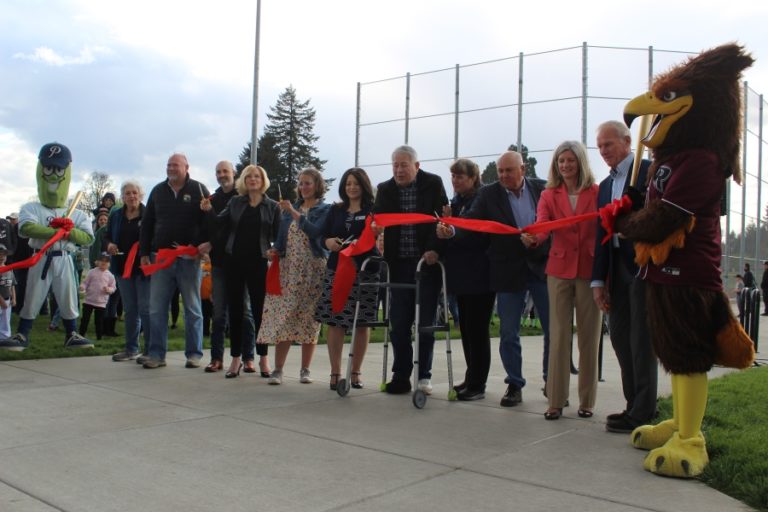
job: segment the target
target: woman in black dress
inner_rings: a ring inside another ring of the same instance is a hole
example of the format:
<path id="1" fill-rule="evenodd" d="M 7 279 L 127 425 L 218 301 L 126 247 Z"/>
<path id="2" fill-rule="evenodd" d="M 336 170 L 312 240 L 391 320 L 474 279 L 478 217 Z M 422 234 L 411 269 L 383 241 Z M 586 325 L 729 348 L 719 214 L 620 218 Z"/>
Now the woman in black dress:
<path id="1" fill-rule="evenodd" d="M 345 332 L 352 327 L 354 316 L 356 299 L 360 297 L 360 310 L 358 322 L 370 322 L 376 320 L 377 291 L 375 287 L 358 287 L 356 283 L 341 313 L 333 313 L 331 306 L 331 293 L 338 260 L 338 254 L 349 242 L 358 239 L 364 228 L 366 219 L 372 208 L 374 199 L 373 190 L 366 172 L 360 168 L 351 168 L 344 173 L 341 179 L 338 192 L 342 202 L 333 205 L 323 227 L 323 240 L 330 253 L 327 263 L 322 296 L 315 313 L 315 319 L 328 326 L 327 343 L 331 368 L 330 390 L 335 390 L 341 373 L 341 364 L 343 345 Z M 369 340 L 369 327 L 358 327 L 353 334 L 353 352 L 351 386 L 358 389 L 363 387 L 360 371 Z M 365 274 L 360 274 L 359 278 L 365 282 L 375 282 L 378 278 L 378 265 L 368 264 Z M 354 258 L 358 271 L 366 257 L 377 253 L 375 249 Z"/>

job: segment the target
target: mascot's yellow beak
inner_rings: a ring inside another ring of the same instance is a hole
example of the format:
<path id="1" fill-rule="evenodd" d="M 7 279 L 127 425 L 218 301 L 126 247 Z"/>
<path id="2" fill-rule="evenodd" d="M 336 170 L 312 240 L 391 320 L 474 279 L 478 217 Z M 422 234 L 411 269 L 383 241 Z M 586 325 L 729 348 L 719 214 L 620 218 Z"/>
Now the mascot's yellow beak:
<path id="1" fill-rule="evenodd" d="M 624 109 L 624 121 L 629 126 L 636 117 L 649 114 L 655 114 L 651 128 L 648 134 L 642 139 L 642 143 L 649 148 L 655 148 L 662 144 L 672 125 L 689 111 L 693 104 L 693 98 L 691 94 L 679 94 L 671 91 L 666 93 L 663 98 L 659 99 L 650 91 L 629 101 Z"/>

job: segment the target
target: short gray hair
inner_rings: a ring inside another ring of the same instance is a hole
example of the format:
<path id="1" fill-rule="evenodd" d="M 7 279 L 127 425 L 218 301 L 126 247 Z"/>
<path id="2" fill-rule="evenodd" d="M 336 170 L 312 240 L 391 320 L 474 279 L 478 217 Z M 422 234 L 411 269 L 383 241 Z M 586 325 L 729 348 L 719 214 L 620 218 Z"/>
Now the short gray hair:
<path id="1" fill-rule="evenodd" d="M 399 153 L 403 153 L 409 155 L 410 159 L 412 163 L 418 162 L 418 156 L 416 150 L 410 146 L 406 145 L 402 145 L 393 150 L 391 157 L 393 161 L 395 156 L 395 155 Z"/>
<path id="2" fill-rule="evenodd" d="M 618 137 L 622 138 L 627 137 L 631 138 L 631 132 L 629 128 L 626 124 L 620 121 L 613 120 L 609 120 L 600 124 L 597 129 L 598 133 L 599 132 L 605 129 L 610 129 L 614 131 Z"/>
<path id="3" fill-rule="evenodd" d="M 143 201 L 144 197 L 144 190 L 141 184 L 135 180 L 129 179 L 124 181 L 121 185 L 120 189 L 121 199 L 124 197 L 125 189 L 129 187 L 133 187 L 137 189 L 139 197 L 139 202 Z"/>

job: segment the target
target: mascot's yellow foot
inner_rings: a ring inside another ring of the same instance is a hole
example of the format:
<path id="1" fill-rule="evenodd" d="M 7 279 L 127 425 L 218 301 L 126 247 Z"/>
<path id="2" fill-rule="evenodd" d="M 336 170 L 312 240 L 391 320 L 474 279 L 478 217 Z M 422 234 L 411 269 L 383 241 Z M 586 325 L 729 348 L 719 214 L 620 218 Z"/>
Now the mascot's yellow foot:
<path id="1" fill-rule="evenodd" d="M 630 438 L 632 445 L 636 448 L 646 450 L 651 450 L 660 447 L 670 440 L 677 429 L 674 423 L 674 420 L 670 419 L 662 422 L 656 425 L 644 425 L 636 428 L 632 433 Z"/>
<path id="2" fill-rule="evenodd" d="M 682 478 L 691 478 L 700 475 L 703 471 L 708 461 L 704 437 L 700 432 L 694 437 L 683 439 L 679 438 L 679 433 L 675 432 L 668 442 L 661 447 L 651 451 L 645 459 L 643 468 L 658 475 Z"/>

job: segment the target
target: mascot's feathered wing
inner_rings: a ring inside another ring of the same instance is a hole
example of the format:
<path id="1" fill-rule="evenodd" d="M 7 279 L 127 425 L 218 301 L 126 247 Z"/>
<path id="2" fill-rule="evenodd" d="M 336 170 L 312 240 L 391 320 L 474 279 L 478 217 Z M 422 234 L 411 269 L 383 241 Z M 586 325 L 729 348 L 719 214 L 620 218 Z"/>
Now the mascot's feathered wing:
<path id="1" fill-rule="evenodd" d="M 738 44 L 727 44 L 702 53 L 658 77 L 650 91 L 631 100 L 625 107 L 624 113 L 627 124 L 640 115 L 656 115 L 643 144 L 652 149 L 653 158 L 645 207 L 617 220 L 616 230 L 635 242 L 637 263 L 641 266 L 640 277 L 646 280 L 648 319 L 654 349 L 665 369 L 672 374 L 673 418 L 654 426 L 641 426 L 632 433 L 631 442 L 638 448 L 651 450 L 643 463 L 646 470 L 667 476 L 690 477 L 700 475 L 709 459 L 701 427 L 707 400 L 707 373 L 714 364 L 737 368 L 749 367 L 754 359 L 753 344 L 733 315 L 721 279 L 720 215 L 726 180 L 731 176 L 740 184 L 741 91 L 739 83 L 741 72 L 754 62 Z"/>

